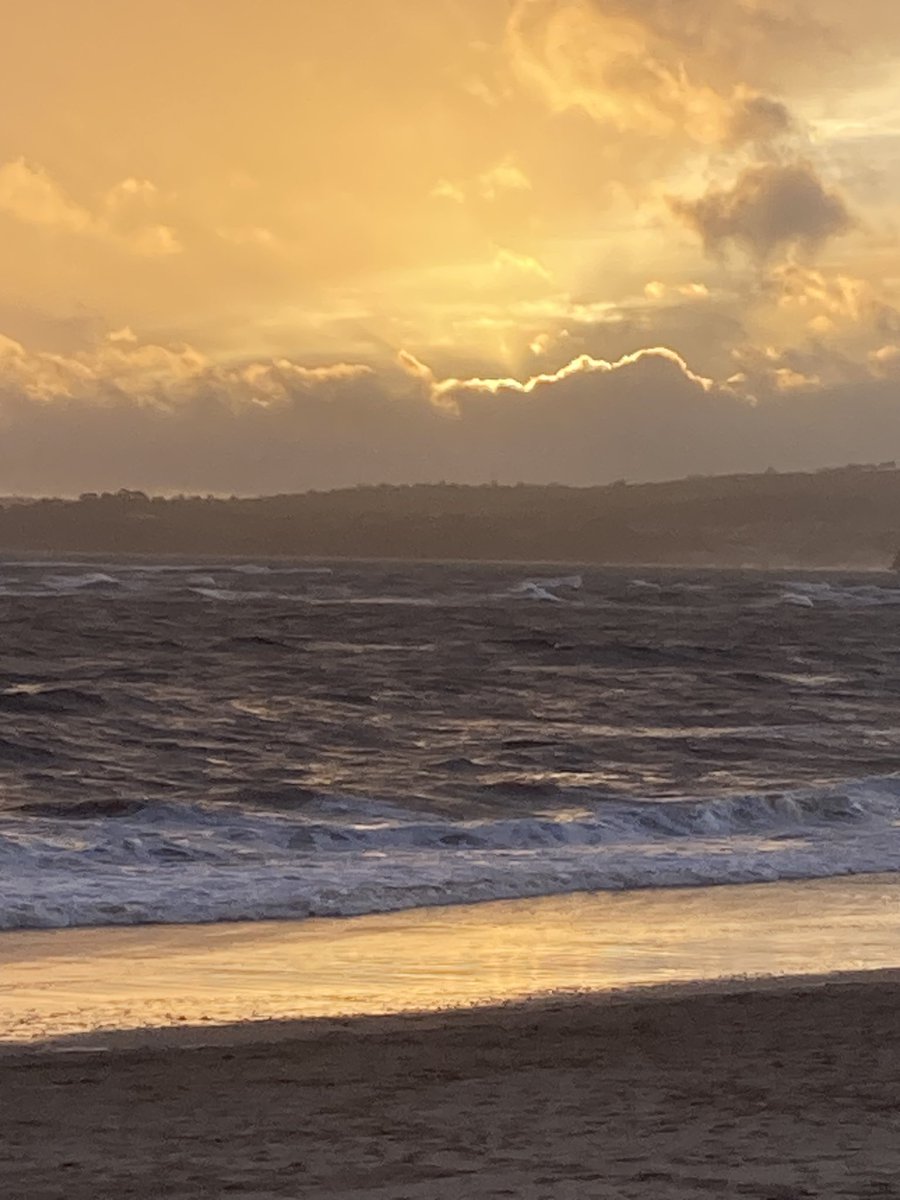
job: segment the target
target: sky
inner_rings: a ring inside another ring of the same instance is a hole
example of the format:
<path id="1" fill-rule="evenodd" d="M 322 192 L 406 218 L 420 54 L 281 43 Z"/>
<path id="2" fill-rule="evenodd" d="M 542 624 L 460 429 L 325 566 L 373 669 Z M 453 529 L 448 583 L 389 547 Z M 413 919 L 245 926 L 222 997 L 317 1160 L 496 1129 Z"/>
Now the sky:
<path id="1" fill-rule="evenodd" d="M 900 9 L 892 0 L 497 0 L 2 0 L 6 49 L 0 106 L 0 494 L 66 494 L 131 486 L 155 492 L 267 493 L 384 482 L 593 483 L 900 459 Z"/>

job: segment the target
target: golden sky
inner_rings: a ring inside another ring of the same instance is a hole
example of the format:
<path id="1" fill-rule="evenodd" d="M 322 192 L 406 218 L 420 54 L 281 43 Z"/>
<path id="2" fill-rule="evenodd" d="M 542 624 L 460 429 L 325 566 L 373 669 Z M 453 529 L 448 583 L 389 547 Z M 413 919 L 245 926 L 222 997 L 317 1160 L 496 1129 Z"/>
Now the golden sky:
<path id="1" fill-rule="evenodd" d="M 3 4 L 6 51 L 0 92 L 0 492 L 68 492 L 100 487 L 261 492 L 366 482 L 450 479 L 587 482 L 900 457 L 900 6 L 886 0 L 497 0 L 12 0 Z"/>

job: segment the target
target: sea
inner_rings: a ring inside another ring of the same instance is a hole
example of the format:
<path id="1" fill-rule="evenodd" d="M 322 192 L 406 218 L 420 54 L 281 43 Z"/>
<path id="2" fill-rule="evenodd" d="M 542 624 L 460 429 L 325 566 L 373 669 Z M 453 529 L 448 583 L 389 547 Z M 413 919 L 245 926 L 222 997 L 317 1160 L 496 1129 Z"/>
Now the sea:
<path id="1" fill-rule="evenodd" d="M 888 574 L 371 562 L 4 559 L 0 570 L 0 929 L 301 919 L 586 891 L 702 887 L 900 871 L 900 584 Z"/>

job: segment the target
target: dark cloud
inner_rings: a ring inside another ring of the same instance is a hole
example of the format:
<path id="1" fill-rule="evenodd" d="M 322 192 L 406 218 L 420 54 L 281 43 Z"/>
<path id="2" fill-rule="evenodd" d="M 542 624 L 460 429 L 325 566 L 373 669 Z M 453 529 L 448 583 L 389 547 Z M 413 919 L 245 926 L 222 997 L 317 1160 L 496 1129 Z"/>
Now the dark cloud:
<path id="1" fill-rule="evenodd" d="M 587 484 L 623 477 L 641 481 L 701 472 L 809 467 L 855 459 L 900 457 L 900 407 L 897 403 L 897 353 L 889 346 L 851 374 L 839 372 L 814 343 L 801 353 L 745 358 L 743 380 L 729 388 L 701 378 L 671 349 L 642 350 L 612 363 L 582 355 L 561 369 L 523 382 L 510 379 L 440 379 L 410 355 L 392 371 L 349 366 L 311 370 L 285 360 L 213 367 L 186 349 L 174 352 L 120 340 L 88 360 L 31 355 L 14 344 L 0 345 L 0 465 L 6 491 L 66 493 L 131 486 L 147 490 L 264 493 L 379 482 L 519 480 Z"/>
<path id="2" fill-rule="evenodd" d="M 842 197 L 824 185 L 811 164 L 804 162 L 766 163 L 744 169 L 731 187 L 712 189 L 695 201 L 675 199 L 670 202 L 674 212 L 701 236 L 707 251 L 718 254 L 731 243 L 759 259 L 767 259 L 774 251 L 797 246 L 811 251 L 829 239 L 849 231 L 855 223 Z"/>
<path id="3" fill-rule="evenodd" d="M 796 127 L 794 118 L 786 104 L 763 95 L 748 95 L 737 100 L 729 119 L 725 136 L 726 143 L 735 146 L 751 143 L 759 145 L 775 141 L 792 132 Z"/>

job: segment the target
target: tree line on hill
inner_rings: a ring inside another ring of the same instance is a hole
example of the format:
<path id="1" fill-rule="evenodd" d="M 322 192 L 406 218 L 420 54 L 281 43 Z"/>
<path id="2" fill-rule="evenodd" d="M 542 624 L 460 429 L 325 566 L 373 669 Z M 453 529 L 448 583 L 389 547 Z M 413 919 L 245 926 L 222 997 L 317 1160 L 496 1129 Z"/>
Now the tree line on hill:
<path id="1" fill-rule="evenodd" d="M 886 566 L 900 547 L 900 473 L 892 463 L 807 473 L 713 476 L 639 485 L 620 482 L 602 487 L 417 485 L 365 487 L 254 498 L 199 496 L 159 497 L 128 489 L 113 493 L 86 493 L 76 500 L 46 499 L 0 504 L 0 552 L 110 554 L 516 560 L 752 566 Z"/>

